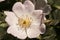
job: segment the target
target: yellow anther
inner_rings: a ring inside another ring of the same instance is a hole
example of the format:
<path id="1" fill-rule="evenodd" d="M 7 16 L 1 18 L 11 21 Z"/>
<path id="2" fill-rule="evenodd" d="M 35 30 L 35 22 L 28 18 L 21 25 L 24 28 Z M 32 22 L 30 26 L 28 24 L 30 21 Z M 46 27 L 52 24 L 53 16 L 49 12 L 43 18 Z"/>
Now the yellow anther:
<path id="1" fill-rule="evenodd" d="M 22 18 L 18 19 L 18 24 L 24 28 L 25 28 L 29 27 L 31 23 L 29 18 L 21 19 Z"/>

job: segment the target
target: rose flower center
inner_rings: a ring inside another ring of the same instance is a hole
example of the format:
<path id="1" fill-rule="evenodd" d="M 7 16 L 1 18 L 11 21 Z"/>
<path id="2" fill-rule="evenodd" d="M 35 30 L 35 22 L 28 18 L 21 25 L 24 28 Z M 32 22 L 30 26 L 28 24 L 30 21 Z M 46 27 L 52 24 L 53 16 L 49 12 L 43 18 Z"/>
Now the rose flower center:
<path id="1" fill-rule="evenodd" d="M 18 18 L 18 25 L 19 25 L 24 28 L 25 28 L 29 27 L 31 23 L 29 18 L 25 18 L 25 19 L 20 18 L 19 20 Z"/>

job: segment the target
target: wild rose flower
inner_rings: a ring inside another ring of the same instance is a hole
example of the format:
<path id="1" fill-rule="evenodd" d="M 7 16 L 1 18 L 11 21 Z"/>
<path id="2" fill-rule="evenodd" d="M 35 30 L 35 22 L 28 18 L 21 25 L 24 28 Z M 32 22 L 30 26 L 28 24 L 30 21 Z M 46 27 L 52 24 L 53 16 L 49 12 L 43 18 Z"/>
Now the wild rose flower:
<path id="1" fill-rule="evenodd" d="M 20 39 L 25 39 L 26 37 L 29 37 L 29 38 L 35 38 L 38 37 L 40 34 L 43 34 L 45 32 L 45 28 L 46 28 L 44 23 L 41 24 L 41 18 L 42 18 L 43 10 L 35 10 L 35 7 L 34 4 L 30 0 L 27 0 L 24 2 L 24 4 L 22 4 L 21 2 L 17 2 L 14 5 L 12 9 L 12 11 L 4 11 L 4 12 L 7 16 L 5 20 L 9 24 L 9 28 L 7 29 L 7 33 L 12 35 Z M 43 17 L 45 19 L 45 17 Z M 12 11 L 14 11 L 12 12 Z"/>

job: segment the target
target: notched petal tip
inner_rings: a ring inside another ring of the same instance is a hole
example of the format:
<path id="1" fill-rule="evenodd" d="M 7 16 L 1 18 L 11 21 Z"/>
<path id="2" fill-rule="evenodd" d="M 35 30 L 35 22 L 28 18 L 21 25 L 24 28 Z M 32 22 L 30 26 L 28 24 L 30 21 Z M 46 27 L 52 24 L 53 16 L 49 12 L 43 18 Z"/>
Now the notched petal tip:
<path id="1" fill-rule="evenodd" d="M 16 13 L 20 13 L 23 12 L 24 8 L 24 6 L 21 2 L 17 2 L 13 5 L 12 10 L 12 11 Z"/>
<path id="2" fill-rule="evenodd" d="M 29 4 L 29 6 L 33 6 L 34 8 L 34 4 L 29 0 L 27 0 L 23 3 L 27 5 Z"/>
<path id="3" fill-rule="evenodd" d="M 28 12 L 33 12 L 34 8 L 35 10 L 34 4 L 29 0 L 27 0 L 24 2 L 25 8 L 27 11 Z"/>
<path id="4" fill-rule="evenodd" d="M 4 11 L 4 14 L 8 16 L 15 14 L 14 13 L 10 11 Z"/>

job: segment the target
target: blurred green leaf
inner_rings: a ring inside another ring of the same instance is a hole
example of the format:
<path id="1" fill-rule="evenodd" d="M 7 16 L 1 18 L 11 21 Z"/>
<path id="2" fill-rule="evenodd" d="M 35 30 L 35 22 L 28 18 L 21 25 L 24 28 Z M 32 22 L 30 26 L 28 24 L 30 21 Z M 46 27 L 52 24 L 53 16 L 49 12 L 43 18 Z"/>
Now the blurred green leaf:
<path id="1" fill-rule="evenodd" d="M 1 21 L 0 21 L 1 24 L 3 22 Z"/>
<path id="2" fill-rule="evenodd" d="M 1 40 L 6 33 L 5 29 L 1 27 L 0 28 L 0 40 Z"/>
<path id="3" fill-rule="evenodd" d="M 58 20 L 60 20 L 60 10 L 57 9 L 53 11 L 52 15 L 53 19 Z"/>
<path id="4" fill-rule="evenodd" d="M 58 24 L 59 22 L 59 20 L 53 20 L 48 24 L 50 25 L 54 25 L 54 26 Z"/>
<path id="5" fill-rule="evenodd" d="M 1 40 L 21 40 L 19 39 L 18 38 L 6 33 Z"/>
<path id="6" fill-rule="evenodd" d="M 8 26 L 8 24 L 6 23 L 2 23 L 1 22 L 0 27 L 4 27 L 4 28 Z"/>
<path id="7" fill-rule="evenodd" d="M 51 5 L 55 2 L 53 0 L 47 0 L 50 5 Z"/>
<path id="8" fill-rule="evenodd" d="M 0 21 L 4 21 L 6 16 L 3 12 L 0 12 Z"/>
<path id="9" fill-rule="evenodd" d="M 60 28 L 60 26 L 57 26 L 57 28 Z"/>
<path id="10" fill-rule="evenodd" d="M 59 9 L 60 9 L 60 5 L 54 4 L 54 7 L 58 8 Z"/>
<path id="11" fill-rule="evenodd" d="M 60 0 L 55 1 L 57 0 L 53 1 L 55 2 L 53 6 L 57 8 L 58 9 L 60 9 Z"/>
<path id="12" fill-rule="evenodd" d="M 56 38 L 55 39 L 56 35 L 55 30 L 54 31 L 53 27 L 49 27 L 48 25 L 48 27 L 45 34 L 43 35 L 43 39 L 46 40 L 55 40 Z"/>

